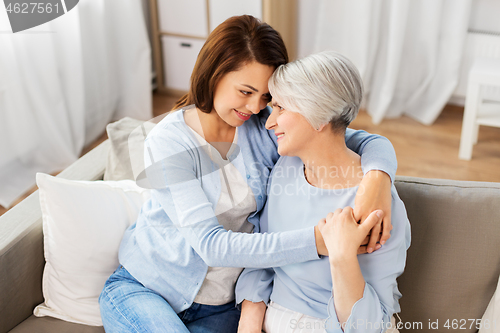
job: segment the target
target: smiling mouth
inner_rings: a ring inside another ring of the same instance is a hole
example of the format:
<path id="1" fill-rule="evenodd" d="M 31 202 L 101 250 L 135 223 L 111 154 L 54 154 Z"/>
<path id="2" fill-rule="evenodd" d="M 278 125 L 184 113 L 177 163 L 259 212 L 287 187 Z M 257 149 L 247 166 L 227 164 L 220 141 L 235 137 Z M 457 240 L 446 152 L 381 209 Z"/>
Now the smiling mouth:
<path id="1" fill-rule="evenodd" d="M 237 114 L 242 120 L 246 120 L 250 118 L 252 114 L 249 114 L 243 113 L 235 109 L 234 110 Z"/>
<path id="2" fill-rule="evenodd" d="M 285 134 L 284 133 L 280 133 L 279 134 L 275 134 L 277 137 L 278 142 L 282 137 L 284 137 Z"/>

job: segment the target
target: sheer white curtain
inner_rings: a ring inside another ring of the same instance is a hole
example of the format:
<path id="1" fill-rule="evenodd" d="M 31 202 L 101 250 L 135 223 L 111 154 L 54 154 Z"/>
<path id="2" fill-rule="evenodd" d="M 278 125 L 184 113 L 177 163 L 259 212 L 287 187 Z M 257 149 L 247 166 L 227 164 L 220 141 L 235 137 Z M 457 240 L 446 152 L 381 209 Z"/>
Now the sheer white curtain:
<path id="1" fill-rule="evenodd" d="M 151 53 L 141 3 L 136 0 L 86 0 L 80 2 L 75 8 L 55 20 L 23 32 L 12 35 L 5 7 L 0 3 L 0 205 L 7 207 L 20 195 L 35 184 L 35 172 L 54 172 L 62 169 L 77 159 L 83 147 L 97 138 L 103 131 L 107 123 L 125 116 L 146 120 L 152 118 L 151 95 Z"/>
<path id="2" fill-rule="evenodd" d="M 469 19 L 472 0 L 300 0 L 299 19 L 299 57 L 324 50 L 335 50 L 347 56 L 356 64 L 362 75 L 366 92 L 364 104 L 374 123 L 380 123 L 384 117 L 393 118 L 405 114 L 424 124 L 433 123 L 452 94 L 457 84 Z"/>

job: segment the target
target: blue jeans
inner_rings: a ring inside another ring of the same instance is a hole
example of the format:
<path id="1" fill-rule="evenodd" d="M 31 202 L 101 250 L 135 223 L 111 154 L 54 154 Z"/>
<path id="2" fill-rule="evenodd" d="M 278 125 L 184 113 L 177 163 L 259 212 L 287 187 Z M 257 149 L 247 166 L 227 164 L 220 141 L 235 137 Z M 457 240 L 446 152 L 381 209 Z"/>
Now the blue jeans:
<path id="1" fill-rule="evenodd" d="M 177 332 L 181 333 L 188 332 L 229 332 L 237 332 L 240 312 L 235 306 L 234 301 L 224 305 L 214 306 L 194 303 L 187 309 L 178 314 L 174 311 L 166 300 L 159 294 L 145 287 L 132 276 L 124 267 L 120 266 L 107 280 L 99 298 L 101 316 L 106 333 L 119 332 Z"/>

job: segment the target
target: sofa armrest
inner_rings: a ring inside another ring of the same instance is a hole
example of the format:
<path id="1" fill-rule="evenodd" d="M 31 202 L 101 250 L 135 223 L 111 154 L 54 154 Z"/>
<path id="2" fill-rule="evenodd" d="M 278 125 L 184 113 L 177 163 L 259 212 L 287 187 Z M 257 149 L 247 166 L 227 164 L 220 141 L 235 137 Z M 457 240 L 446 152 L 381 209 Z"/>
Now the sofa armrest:
<path id="1" fill-rule="evenodd" d="M 39 200 L 39 194 L 37 190 L 17 205 L 0 217 L 0 333 L 7 332 L 30 316 L 35 306 L 43 302 L 42 287 L 42 275 L 45 262 L 44 258 L 42 224 L 42 217 Z M 98 146 L 79 159 L 56 176 L 62 178 L 76 180 L 101 180 L 104 173 L 110 147 L 109 139 Z"/>

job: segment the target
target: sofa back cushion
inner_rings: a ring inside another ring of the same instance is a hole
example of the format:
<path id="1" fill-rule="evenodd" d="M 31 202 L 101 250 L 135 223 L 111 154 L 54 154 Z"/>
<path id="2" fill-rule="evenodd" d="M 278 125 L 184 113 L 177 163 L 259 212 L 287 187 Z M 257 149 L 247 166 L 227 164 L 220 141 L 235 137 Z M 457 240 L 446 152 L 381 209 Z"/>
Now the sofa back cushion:
<path id="1" fill-rule="evenodd" d="M 448 332 L 456 330 L 463 332 L 476 332 L 479 327 L 480 320 L 495 290 L 500 272 L 500 252 L 497 247 L 500 242 L 500 183 L 471 182 L 405 177 L 398 176 L 395 183 L 400 197 L 404 201 L 412 228 L 412 243 L 408 252 L 406 270 L 398 280 L 400 290 L 403 296 L 400 301 L 402 325 L 406 325 L 404 332 Z"/>
<path id="2" fill-rule="evenodd" d="M 144 170 L 144 141 L 147 135 L 158 122 L 165 117 L 166 113 L 147 121 L 138 120 L 127 117 L 123 118 L 118 121 L 107 125 L 106 129 L 108 137 L 111 143 L 111 148 L 108 157 L 105 171 L 103 179 L 106 181 L 111 180 L 115 181 L 128 179 L 135 180 L 140 173 Z"/>

